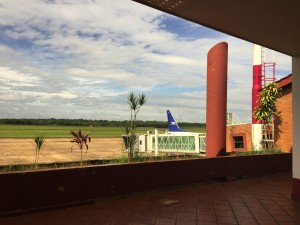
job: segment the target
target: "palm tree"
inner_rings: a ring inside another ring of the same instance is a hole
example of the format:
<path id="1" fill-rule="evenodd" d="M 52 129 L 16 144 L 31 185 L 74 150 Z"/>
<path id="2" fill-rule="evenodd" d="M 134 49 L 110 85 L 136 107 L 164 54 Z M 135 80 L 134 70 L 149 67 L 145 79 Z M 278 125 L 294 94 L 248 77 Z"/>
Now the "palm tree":
<path id="1" fill-rule="evenodd" d="M 125 126 L 125 130 L 127 135 L 128 145 L 129 145 L 128 154 L 129 161 L 132 161 L 133 157 L 134 150 L 134 146 L 137 140 L 136 129 L 136 123 L 137 115 L 139 112 L 142 106 L 146 103 L 146 98 L 144 93 L 143 95 L 143 93 L 137 96 L 132 92 L 128 95 L 127 99 L 128 101 L 127 102 L 130 108 L 131 114 L 130 126 Z"/>
<path id="2" fill-rule="evenodd" d="M 76 143 L 71 147 L 71 151 L 73 150 L 73 146 L 76 145 L 80 149 L 81 153 L 81 161 L 80 165 L 82 166 L 83 165 L 82 161 L 82 152 L 84 145 L 86 148 L 86 153 L 88 149 L 88 143 L 91 142 L 91 138 L 90 138 L 88 133 L 83 133 L 80 129 L 78 133 L 71 131 L 72 136 L 73 134 L 73 139 L 71 141 L 72 143 Z"/>
<path id="3" fill-rule="evenodd" d="M 35 169 L 37 170 L 38 168 L 38 164 L 40 152 L 44 147 L 45 145 L 45 138 L 39 135 L 38 135 L 34 138 L 35 148 L 35 160 L 34 165 L 35 163 Z"/>

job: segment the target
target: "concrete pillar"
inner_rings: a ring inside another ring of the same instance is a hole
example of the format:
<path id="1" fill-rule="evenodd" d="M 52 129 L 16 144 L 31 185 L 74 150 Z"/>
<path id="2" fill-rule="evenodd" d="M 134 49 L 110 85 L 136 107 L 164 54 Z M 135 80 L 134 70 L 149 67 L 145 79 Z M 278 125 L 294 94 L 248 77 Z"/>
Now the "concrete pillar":
<path id="1" fill-rule="evenodd" d="M 293 156 L 293 174 L 292 191 L 292 195 L 291 195 L 293 200 L 300 201 L 300 140 L 299 136 L 300 132 L 300 106 L 299 102 L 300 98 L 300 56 L 298 57 L 293 57 L 292 62 L 292 74 L 293 78 L 292 85 L 292 110 L 293 116 L 292 114 L 293 122 L 293 148 L 292 152 Z"/>
<path id="2" fill-rule="evenodd" d="M 226 122 L 227 100 L 227 73 L 228 51 L 228 44 L 225 42 L 221 42 L 210 49 L 208 53 L 207 60 L 207 88 L 206 121 L 206 157 L 211 157 L 222 156 L 226 155 Z"/>

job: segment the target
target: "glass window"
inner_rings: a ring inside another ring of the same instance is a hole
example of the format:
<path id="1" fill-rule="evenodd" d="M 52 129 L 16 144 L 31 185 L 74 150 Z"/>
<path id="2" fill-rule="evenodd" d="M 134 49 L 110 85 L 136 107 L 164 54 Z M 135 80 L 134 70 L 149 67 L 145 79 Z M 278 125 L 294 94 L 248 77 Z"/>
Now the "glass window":
<path id="1" fill-rule="evenodd" d="M 233 137 L 234 143 L 234 147 L 235 149 L 244 148 L 244 140 L 243 136 L 235 136 Z"/>

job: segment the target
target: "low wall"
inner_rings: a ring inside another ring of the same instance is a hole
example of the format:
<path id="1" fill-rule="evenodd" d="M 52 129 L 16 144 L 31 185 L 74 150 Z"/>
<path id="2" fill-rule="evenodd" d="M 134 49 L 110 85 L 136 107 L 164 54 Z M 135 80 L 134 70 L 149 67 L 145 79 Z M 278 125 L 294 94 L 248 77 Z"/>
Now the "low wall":
<path id="1" fill-rule="evenodd" d="M 40 171 L 20 172 L 6 173 L 0 174 L 0 214 L 4 215 L 8 213 L 24 211 L 32 209 L 45 208 L 49 208 L 66 204 L 82 202 L 94 199 L 100 197 L 111 196 L 138 191 L 176 185 L 206 181 L 211 179 L 228 176 L 237 175 L 251 175 L 281 172 L 292 172 L 292 153 L 286 153 L 284 154 L 223 157 L 200 159 L 179 160 L 109 165 L 93 166 L 77 168 L 53 169 Z"/>

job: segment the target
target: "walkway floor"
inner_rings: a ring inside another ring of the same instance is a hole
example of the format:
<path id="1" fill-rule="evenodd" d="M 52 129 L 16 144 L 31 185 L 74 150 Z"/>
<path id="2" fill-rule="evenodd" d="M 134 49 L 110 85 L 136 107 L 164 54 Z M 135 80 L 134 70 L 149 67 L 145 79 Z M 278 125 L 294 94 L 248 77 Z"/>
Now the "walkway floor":
<path id="1" fill-rule="evenodd" d="M 26 215 L 4 218 L 0 218 L 0 225 L 130 225 L 207 225 L 223 225 L 228 224 L 257 225 L 300 225 L 300 203 L 292 201 L 290 197 L 291 189 L 291 175 L 286 173 L 261 176 L 236 180 L 237 179 L 228 180 L 225 182 L 216 182 L 193 184 L 131 194 L 127 196 L 120 196 L 113 198 L 98 199 L 95 204 L 30 214 Z M 177 200 L 178 202 L 167 206 L 165 200 Z"/>

